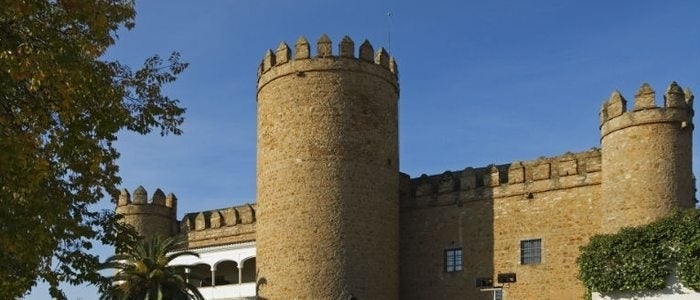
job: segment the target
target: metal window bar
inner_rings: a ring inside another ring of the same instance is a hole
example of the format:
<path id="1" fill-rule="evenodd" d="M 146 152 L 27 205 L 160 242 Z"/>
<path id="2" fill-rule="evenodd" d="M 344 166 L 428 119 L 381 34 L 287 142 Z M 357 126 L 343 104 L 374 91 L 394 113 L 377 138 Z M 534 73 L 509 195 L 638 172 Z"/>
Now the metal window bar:
<path id="1" fill-rule="evenodd" d="M 455 259 L 454 263 L 455 267 L 455 271 L 461 271 L 462 269 L 462 250 L 460 249 L 456 249 L 455 252 Z"/>
<path id="2" fill-rule="evenodd" d="M 536 239 L 534 240 L 529 240 L 521 241 L 521 264 L 537 264 L 541 263 L 541 239 Z"/>
<path id="3" fill-rule="evenodd" d="M 445 268 L 446 272 L 453 272 L 462 270 L 462 249 L 446 249 L 445 252 Z"/>

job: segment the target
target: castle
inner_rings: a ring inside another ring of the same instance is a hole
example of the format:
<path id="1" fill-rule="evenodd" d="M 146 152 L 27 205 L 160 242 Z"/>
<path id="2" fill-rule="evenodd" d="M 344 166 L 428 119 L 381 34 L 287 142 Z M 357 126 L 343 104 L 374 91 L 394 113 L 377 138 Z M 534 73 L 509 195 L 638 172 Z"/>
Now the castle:
<path id="1" fill-rule="evenodd" d="M 180 263 L 194 266 L 182 271 L 200 273 L 203 294 L 212 299 L 255 297 L 262 299 L 581 299 L 585 290 L 576 277 L 578 249 L 594 234 L 614 232 L 622 227 L 648 223 L 677 208 L 689 208 L 695 206 L 692 166 L 693 95 L 672 82 L 663 96 L 663 104 L 656 105 L 655 91 L 646 83 L 639 89 L 630 108 L 621 93 L 614 92 L 600 110 L 601 146 L 584 152 L 446 172 L 414 178 L 399 172 L 398 141 L 398 109 L 399 87 L 397 62 L 383 49 L 375 51 L 367 40 L 357 48 L 348 36 L 342 39 L 335 54 L 330 39 L 324 35 L 317 41 L 314 55 L 307 40 L 299 37 L 292 50 L 285 42 L 265 55 L 258 71 L 257 118 L 257 203 L 186 214 L 182 220 L 176 220 L 177 197 L 156 189 L 150 201 L 141 186 L 131 195 L 124 189 L 117 202 L 117 212 L 142 235 L 184 235 L 190 248 L 202 255 Z"/>

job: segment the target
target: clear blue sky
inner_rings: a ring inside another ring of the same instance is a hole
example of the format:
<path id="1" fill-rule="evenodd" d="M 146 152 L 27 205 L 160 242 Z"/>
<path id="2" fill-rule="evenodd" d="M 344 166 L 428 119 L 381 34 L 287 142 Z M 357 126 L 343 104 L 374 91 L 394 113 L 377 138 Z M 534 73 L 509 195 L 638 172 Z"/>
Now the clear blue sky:
<path id="1" fill-rule="evenodd" d="M 191 66 L 177 82 L 167 88 L 168 94 L 181 100 L 187 110 L 183 136 L 171 136 L 122 134 L 117 145 L 122 154 L 120 161 L 123 186 L 131 190 L 142 184 L 150 194 L 158 187 L 179 197 L 179 218 L 186 212 L 226 207 L 255 201 L 255 113 L 256 69 L 266 49 L 275 48 L 281 40 L 291 44 L 302 34 L 313 43 L 325 32 L 336 44 L 346 33 L 359 44 L 365 37 L 376 47 L 388 47 L 400 68 L 400 170 L 413 176 L 487 165 L 580 151 L 599 146 L 598 109 L 611 92 L 618 88 L 629 101 L 643 81 L 656 88 L 658 101 L 672 79 L 700 94 L 700 0 L 648 1 L 633 0 L 537 1 L 402 1 L 398 0 L 312 1 L 231 0 L 223 1 L 137 1 L 137 27 L 121 34 L 117 44 L 108 55 L 136 67 L 151 54 L 167 55 L 176 49 Z M 70 299 L 95 299 L 94 289 L 87 287 L 67 288 Z M 48 299 L 43 286 L 27 299 Z"/>

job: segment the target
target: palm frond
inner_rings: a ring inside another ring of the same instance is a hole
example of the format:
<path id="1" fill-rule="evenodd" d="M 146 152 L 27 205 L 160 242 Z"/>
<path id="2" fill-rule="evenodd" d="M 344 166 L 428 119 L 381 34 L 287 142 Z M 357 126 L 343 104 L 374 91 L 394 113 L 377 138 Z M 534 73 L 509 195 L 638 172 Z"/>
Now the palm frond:
<path id="1" fill-rule="evenodd" d="M 185 280 L 182 275 L 178 273 L 174 266 L 169 266 L 170 262 L 179 257 L 186 256 L 200 257 L 197 253 L 190 251 L 177 251 L 184 248 L 185 241 L 173 238 L 163 238 L 156 236 L 152 238 L 126 248 L 126 252 L 109 257 L 101 266 L 101 269 L 113 269 L 117 270 L 116 274 L 108 278 L 113 285 L 104 290 L 101 299 L 107 300 L 126 299 L 149 299 L 159 300 L 164 298 L 169 299 L 190 299 L 203 300 L 203 297 L 196 287 Z"/>

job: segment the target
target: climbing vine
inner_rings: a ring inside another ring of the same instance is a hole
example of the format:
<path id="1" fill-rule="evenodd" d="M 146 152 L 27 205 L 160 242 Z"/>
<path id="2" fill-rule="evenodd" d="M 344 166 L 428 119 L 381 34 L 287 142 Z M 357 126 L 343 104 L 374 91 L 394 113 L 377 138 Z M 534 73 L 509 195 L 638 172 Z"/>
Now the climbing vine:
<path id="1" fill-rule="evenodd" d="M 696 290 L 700 290 L 700 209 L 691 209 L 672 214 L 653 223 L 639 227 L 625 228 L 614 234 L 595 235 L 587 245 L 581 247 L 581 254 L 577 260 L 579 271 L 579 277 L 590 292 L 597 292 L 605 294 L 611 292 L 627 292 L 659 290 L 664 288 L 669 274 L 674 268 L 683 285 Z"/>

